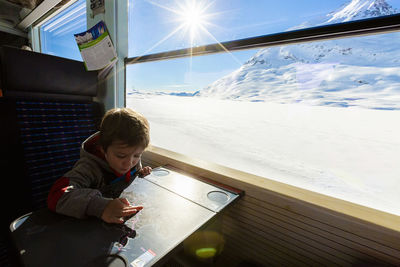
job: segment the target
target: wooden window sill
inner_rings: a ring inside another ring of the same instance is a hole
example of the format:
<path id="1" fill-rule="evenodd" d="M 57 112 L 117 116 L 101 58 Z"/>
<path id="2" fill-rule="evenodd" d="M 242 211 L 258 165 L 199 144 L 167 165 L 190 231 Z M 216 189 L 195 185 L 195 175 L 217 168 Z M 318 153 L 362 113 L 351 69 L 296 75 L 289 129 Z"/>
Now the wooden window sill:
<path id="1" fill-rule="evenodd" d="M 314 205 L 318 209 L 331 211 L 360 220 L 365 222 L 374 224 L 393 231 L 400 232 L 400 216 L 391 214 L 339 199 L 300 188 L 266 178 L 251 174 L 209 162 L 192 158 L 178 153 L 154 146 L 150 146 L 143 155 L 143 159 L 144 163 L 154 166 L 170 165 L 195 176 L 204 177 L 229 186 L 244 190 L 246 195 L 262 200 L 266 200 L 270 195 L 278 195 L 291 201 Z M 292 210 L 296 208 L 289 205 L 285 209 Z M 302 213 L 301 209 L 294 212 Z"/>

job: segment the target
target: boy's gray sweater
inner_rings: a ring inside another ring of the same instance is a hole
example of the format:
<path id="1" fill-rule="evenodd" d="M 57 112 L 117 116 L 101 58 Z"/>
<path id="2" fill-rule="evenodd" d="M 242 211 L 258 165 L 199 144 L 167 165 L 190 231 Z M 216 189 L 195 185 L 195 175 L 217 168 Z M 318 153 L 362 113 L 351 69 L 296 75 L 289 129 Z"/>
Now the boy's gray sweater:
<path id="1" fill-rule="evenodd" d="M 113 183 L 110 182 L 119 177 L 110 167 L 99 149 L 98 141 L 99 137 L 99 133 L 95 133 L 82 143 L 80 154 L 80 158 L 76 163 L 73 168 L 55 183 L 50 191 L 48 199 L 48 204 L 49 208 L 59 213 L 78 218 L 84 218 L 88 216 L 95 216 L 100 218 L 108 202 L 114 198 L 118 198 L 122 191 L 131 184 L 135 177 L 130 177 L 130 172 L 124 175 L 125 177 Z M 133 169 L 140 170 L 142 166 L 140 161 Z"/>

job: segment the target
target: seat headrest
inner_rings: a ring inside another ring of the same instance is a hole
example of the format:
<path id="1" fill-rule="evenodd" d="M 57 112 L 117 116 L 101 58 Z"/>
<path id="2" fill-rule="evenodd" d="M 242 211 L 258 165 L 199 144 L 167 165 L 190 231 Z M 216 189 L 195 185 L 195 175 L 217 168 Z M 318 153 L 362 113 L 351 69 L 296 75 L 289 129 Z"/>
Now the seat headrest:
<path id="1" fill-rule="evenodd" d="M 90 71 L 86 71 L 82 62 L 45 54 L 29 51 L 7 46 L 0 47 L 0 72 L 1 88 L 4 96 L 11 95 L 15 93 L 25 96 L 38 94 L 65 95 L 92 97 L 97 95 L 97 72 Z"/>

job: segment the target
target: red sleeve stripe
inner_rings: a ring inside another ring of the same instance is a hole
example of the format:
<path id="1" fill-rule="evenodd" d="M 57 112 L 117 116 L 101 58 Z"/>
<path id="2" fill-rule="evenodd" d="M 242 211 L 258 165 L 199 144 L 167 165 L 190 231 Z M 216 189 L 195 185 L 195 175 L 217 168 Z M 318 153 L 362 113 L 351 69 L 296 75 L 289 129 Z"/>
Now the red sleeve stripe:
<path id="1" fill-rule="evenodd" d="M 50 190 L 47 201 L 48 207 L 50 210 L 55 211 L 56 211 L 56 206 L 58 201 L 65 192 L 67 189 L 69 185 L 69 178 L 63 177 L 62 177 L 55 182 Z"/>

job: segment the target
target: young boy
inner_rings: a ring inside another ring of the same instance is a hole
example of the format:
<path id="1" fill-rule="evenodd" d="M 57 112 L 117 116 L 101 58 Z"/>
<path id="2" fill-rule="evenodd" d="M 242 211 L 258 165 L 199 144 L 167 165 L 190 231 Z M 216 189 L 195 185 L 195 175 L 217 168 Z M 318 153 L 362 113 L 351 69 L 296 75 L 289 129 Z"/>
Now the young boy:
<path id="1" fill-rule="evenodd" d="M 94 134 L 82 143 L 80 158 L 72 169 L 54 183 L 48 195 L 48 205 L 49 209 L 58 213 L 80 218 L 84 218 L 88 216 L 95 216 L 109 223 L 124 223 L 124 218 L 141 210 L 142 206 L 132 206 L 126 198 L 118 198 L 124 189 L 130 185 L 137 175 L 143 177 L 151 173 L 152 169 L 147 166 L 142 168 L 141 161 L 141 155 L 149 143 L 149 125 L 147 119 L 140 114 L 128 108 L 116 108 L 108 111 L 102 119 L 100 131 Z"/>

